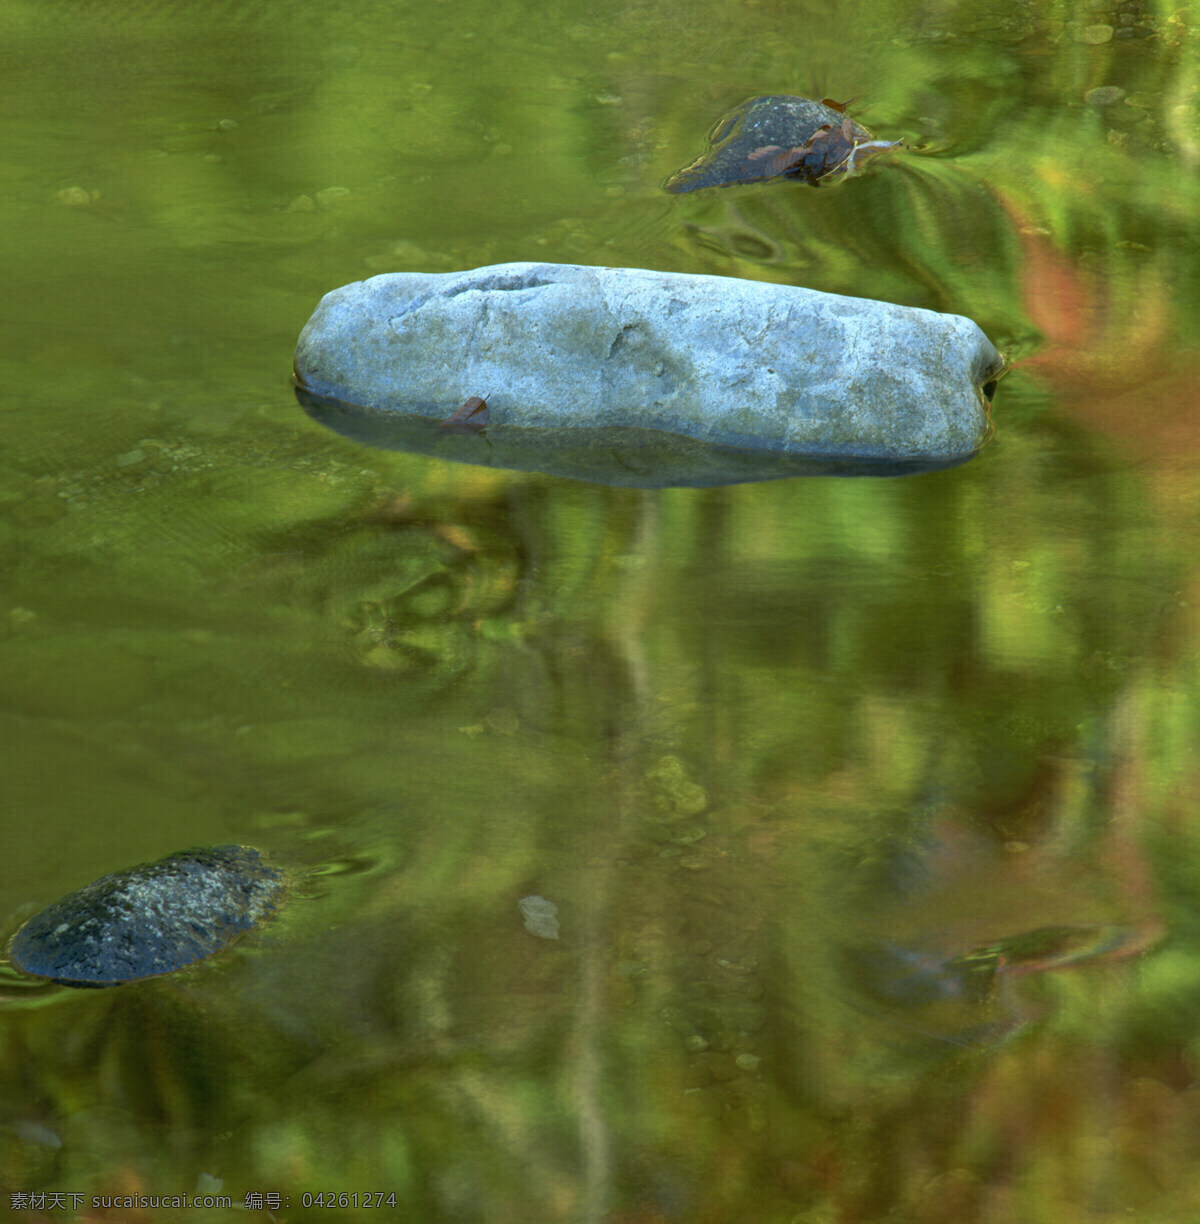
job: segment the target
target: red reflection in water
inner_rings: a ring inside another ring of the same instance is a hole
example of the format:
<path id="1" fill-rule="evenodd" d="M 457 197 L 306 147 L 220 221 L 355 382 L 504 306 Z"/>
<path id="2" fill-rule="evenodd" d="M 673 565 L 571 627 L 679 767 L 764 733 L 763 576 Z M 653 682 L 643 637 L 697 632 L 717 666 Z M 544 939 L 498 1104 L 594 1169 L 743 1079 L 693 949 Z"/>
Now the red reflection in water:
<path id="1" fill-rule="evenodd" d="M 1172 465 L 1194 462 L 1200 454 L 1200 419 L 1190 405 L 1196 353 L 1180 350 L 1174 334 L 1178 307 L 1171 268 L 1147 251 L 1139 260 L 1124 259 L 1103 272 L 1059 248 L 1051 234 L 1031 222 L 1017 202 L 1000 197 L 1013 223 L 1021 248 L 1021 293 L 1024 310 L 1046 340 L 1042 350 L 1016 364 L 1052 386 L 1063 413 L 1131 448 L 1135 456 Z"/>

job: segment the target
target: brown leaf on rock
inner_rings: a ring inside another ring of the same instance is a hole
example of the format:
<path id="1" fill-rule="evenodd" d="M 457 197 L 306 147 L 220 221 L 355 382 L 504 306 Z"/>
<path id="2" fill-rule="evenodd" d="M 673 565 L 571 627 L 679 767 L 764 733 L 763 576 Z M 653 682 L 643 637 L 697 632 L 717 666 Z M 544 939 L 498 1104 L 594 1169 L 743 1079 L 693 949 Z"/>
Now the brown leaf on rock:
<path id="1" fill-rule="evenodd" d="M 797 166 L 804 156 L 806 147 L 802 146 L 794 148 L 783 150 L 761 165 L 763 178 L 771 178 L 788 174 Z"/>
<path id="2" fill-rule="evenodd" d="M 753 150 L 747 157 L 747 162 L 756 161 L 761 163 L 755 168 L 763 179 L 790 174 L 797 169 L 822 136 L 831 131 L 831 125 L 822 125 L 804 144 L 788 148 L 772 145 Z"/>
<path id="3" fill-rule="evenodd" d="M 817 131 L 809 144 L 807 164 L 815 172 L 810 179 L 814 182 L 835 172 L 854 152 L 856 144 L 850 119 L 847 115 L 838 129 L 828 128 Z"/>
<path id="4" fill-rule="evenodd" d="M 839 125 L 825 124 L 819 126 L 803 144 L 787 148 L 776 145 L 765 145 L 751 151 L 745 158 L 745 169 L 757 178 L 766 179 L 783 176 L 795 178 L 814 184 L 847 168 L 847 163 L 863 145 L 858 139 L 852 120 L 847 115 Z M 879 151 L 871 148 L 867 153 Z"/>
<path id="5" fill-rule="evenodd" d="M 490 396 L 490 392 L 486 397 L 471 396 L 453 413 L 440 423 L 442 429 L 481 431 L 487 426 L 489 415 L 486 401 Z"/>
<path id="6" fill-rule="evenodd" d="M 856 142 L 850 125 L 851 121 L 847 117 L 839 128 L 827 124 L 818 128 L 804 144 L 784 152 L 763 165 L 764 177 L 783 175 L 799 178 L 812 184 L 836 171 L 854 151 Z"/>

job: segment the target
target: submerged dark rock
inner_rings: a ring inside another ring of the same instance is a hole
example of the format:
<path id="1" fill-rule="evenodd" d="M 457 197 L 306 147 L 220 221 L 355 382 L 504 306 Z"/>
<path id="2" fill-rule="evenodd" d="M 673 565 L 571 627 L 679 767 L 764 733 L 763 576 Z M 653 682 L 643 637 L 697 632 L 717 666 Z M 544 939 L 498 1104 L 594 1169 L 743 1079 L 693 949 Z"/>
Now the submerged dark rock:
<path id="1" fill-rule="evenodd" d="M 106 987 L 172 972 L 219 952 L 274 911 L 287 884 L 284 872 L 265 863 L 256 849 L 236 844 L 190 849 L 101 878 L 64 897 L 29 919 L 14 936 L 9 950 L 12 963 L 23 972 L 72 987 Z"/>
<path id="2" fill-rule="evenodd" d="M 769 95 L 749 99 L 720 119 L 708 137 L 708 148 L 699 158 L 670 177 L 663 186 L 672 193 L 684 193 L 702 188 L 763 181 L 781 176 L 816 185 L 857 174 L 870 157 L 900 146 L 902 142 L 880 141 L 867 129 L 844 113 L 846 105 L 827 99 L 820 102 L 792 95 Z"/>

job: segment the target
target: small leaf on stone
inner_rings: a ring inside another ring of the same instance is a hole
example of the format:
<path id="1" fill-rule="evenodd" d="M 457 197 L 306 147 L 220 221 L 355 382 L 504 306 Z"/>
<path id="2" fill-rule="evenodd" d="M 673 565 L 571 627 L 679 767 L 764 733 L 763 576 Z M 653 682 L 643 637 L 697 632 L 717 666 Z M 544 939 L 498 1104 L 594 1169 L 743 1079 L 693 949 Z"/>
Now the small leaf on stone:
<path id="1" fill-rule="evenodd" d="M 483 396 L 471 396 L 457 409 L 441 423 L 442 429 L 466 429 L 479 432 L 485 428 L 489 420 L 489 411 L 486 403 L 490 394 Z"/>

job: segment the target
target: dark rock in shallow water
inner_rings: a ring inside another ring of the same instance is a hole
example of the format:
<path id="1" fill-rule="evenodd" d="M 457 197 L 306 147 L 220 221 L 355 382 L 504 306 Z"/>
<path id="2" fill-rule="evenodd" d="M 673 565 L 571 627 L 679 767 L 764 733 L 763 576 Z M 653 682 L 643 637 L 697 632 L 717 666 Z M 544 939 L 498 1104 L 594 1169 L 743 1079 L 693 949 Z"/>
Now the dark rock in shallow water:
<path id="1" fill-rule="evenodd" d="M 817 185 L 857 174 L 870 156 L 899 147 L 902 142 L 876 141 L 871 132 L 844 113 L 844 104 L 787 95 L 767 95 L 749 99 L 720 119 L 708 137 L 708 149 L 697 160 L 673 174 L 663 186 L 676 195 L 702 188 L 761 181 L 782 177 Z"/>
<path id="2" fill-rule="evenodd" d="M 13 964 L 23 972 L 73 987 L 106 987 L 171 972 L 216 953 L 257 925 L 276 908 L 286 885 L 285 873 L 264 863 L 258 851 L 246 846 L 227 845 L 190 849 L 104 877 L 68 895 L 29 919 L 14 936 L 9 949 Z"/>

